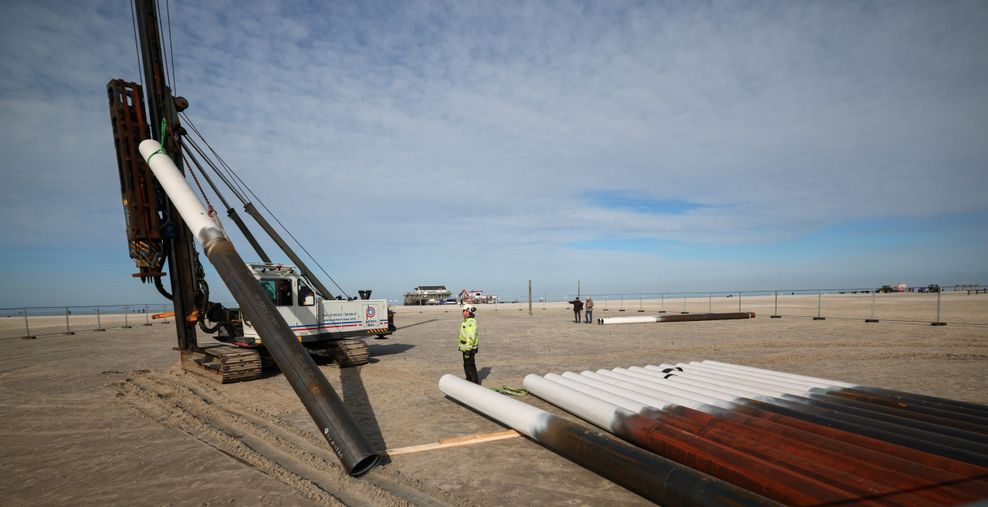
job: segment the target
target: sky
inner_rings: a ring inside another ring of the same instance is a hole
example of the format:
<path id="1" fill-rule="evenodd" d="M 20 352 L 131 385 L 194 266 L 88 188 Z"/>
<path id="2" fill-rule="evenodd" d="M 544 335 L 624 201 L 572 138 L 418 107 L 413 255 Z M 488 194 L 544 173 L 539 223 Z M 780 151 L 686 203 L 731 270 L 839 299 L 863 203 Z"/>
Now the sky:
<path id="1" fill-rule="evenodd" d="M 530 279 L 535 295 L 558 299 L 583 294 L 875 287 L 904 281 L 913 286 L 988 282 L 988 1 L 517 2 L 425 1 L 282 2 L 160 1 L 175 94 L 189 99 L 188 115 L 213 146 L 348 294 L 373 288 L 374 296 L 395 299 L 420 284 L 484 290 L 512 300 L 526 298 Z M 105 86 L 113 78 L 141 81 L 131 10 L 124 1 L 2 1 L 0 13 L 0 307 L 162 302 L 153 287 L 131 277 L 135 269 L 128 253 Z M 224 220 L 244 259 L 256 260 L 246 241 Z M 214 299 L 232 302 L 215 273 L 209 270 Z"/>

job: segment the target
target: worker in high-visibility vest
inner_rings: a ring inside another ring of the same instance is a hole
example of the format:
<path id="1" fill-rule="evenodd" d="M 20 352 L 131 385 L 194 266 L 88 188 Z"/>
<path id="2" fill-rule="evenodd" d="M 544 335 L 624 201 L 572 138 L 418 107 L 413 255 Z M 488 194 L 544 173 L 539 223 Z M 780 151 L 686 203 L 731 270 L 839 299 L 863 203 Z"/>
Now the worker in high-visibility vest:
<path id="1" fill-rule="evenodd" d="M 463 320 L 461 324 L 458 349 L 463 354 L 463 363 L 466 380 L 480 385 L 480 379 L 477 370 L 475 359 L 478 349 L 478 342 L 479 338 L 476 319 L 475 317 L 476 307 L 468 303 L 462 306 Z"/>

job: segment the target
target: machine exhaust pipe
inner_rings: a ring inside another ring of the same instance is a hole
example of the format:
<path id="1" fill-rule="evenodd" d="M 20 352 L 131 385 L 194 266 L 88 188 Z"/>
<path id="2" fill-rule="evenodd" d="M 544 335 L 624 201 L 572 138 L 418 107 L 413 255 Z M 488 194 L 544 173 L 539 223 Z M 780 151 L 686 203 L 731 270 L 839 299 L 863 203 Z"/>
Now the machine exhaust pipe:
<path id="1" fill-rule="evenodd" d="M 266 347 L 329 444 L 351 476 L 361 476 L 379 463 L 380 456 L 374 453 L 362 432 L 347 412 L 341 400 L 306 350 L 298 341 L 267 295 L 252 275 L 218 222 L 207 212 L 171 159 L 155 140 L 144 140 L 139 147 L 142 155 L 190 229 L 200 242 L 207 257 L 261 337 Z"/>

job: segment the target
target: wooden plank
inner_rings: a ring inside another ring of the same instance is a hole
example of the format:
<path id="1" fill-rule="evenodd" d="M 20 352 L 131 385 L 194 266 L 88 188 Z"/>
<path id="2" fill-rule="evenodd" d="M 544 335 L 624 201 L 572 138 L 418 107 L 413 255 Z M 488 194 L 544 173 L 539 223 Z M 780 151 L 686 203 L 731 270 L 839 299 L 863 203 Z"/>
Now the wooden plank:
<path id="1" fill-rule="evenodd" d="M 439 442 L 386 450 L 386 453 L 391 456 L 413 453 L 436 449 L 480 443 L 518 437 L 522 435 L 513 429 L 499 432 L 467 435 L 442 439 Z"/>

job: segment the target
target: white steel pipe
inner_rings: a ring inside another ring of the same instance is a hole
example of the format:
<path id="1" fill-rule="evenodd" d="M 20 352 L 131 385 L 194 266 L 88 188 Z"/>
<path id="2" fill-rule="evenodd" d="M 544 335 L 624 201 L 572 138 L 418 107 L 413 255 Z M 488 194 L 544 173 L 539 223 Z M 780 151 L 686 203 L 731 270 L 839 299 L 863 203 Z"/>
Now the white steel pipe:
<path id="1" fill-rule="evenodd" d="M 670 390 L 662 390 L 661 386 L 657 386 L 635 379 L 622 378 L 622 377 L 606 370 L 602 370 L 597 373 L 584 371 L 582 375 L 616 387 L 620 389 L 663 400 L 670 401 L 687 406 L 691 404 L 691 400 L 687 397 L 675 393 Z"/>
<path id="2" fill-rule="evenodd" d="M 679 365 L 684 368 L 684 372 L 676 376 L 708 380 L 712 382 L 719 382 L 728 385 L 736 385 L 753 391 L 772 396 L 779 396 L 785 394 L 804 393 L 803 389 L 795 390 L 773 385 L 767 383 L 754 381 L 727 376 L 715 373 L 700 371 L 687 367 L 687 365 Z"/>
<path id="3" fill-rule="evenodd" d="M 528 391 L 545 400 L 593 424 L 613 433 L 616 428 L 616 422 L 620 416 L 629 416 L 637 412 L 623 408 L 617 405 L 592 396 L 534 374 L 528 374 L 523 381 L 523 385 Z M 642 404 L 641 408 L 645 408 Z"/>
<path id="4" fill-rule="evenodd" d="M 672 396 L 668 396 L 663 393 L 642 389 L 638 391 L 634 391 L 603 382 L 598 382 L 589 378 L 577 375 L 572 379 L 563 378 L 577 385 L 576 389 L 590 393 L 590 390 L 603 391 L 624 398 L 630 399 L 647 407 L 657 409 L 661 409 L 671 405 L 678 404 L 689 401 Z M 642 408 L 638 408 L 635 412 L 640 412 Z M 592 384 L 597 387 L 592 387 L 587 384 Z"/>
<path id="5" fill-rule="evenodd" d="M 737 398 L 736 395 L 718 391 L 711 391 L 707 389 L 700 389 L 692 385 L 669 381 L 676 376 L 674 374 L 668 378 L 669 374 L 667 374 L 649 369 L 648 371 L 653 374 L 652 382 L 656 389 L 673 389 L 685 392 L 684 396 L 704 403 L 708 405 L 712 405 L 722 408 L 731 408 Z M 644 368 L 660 368 L 657 366 L 649 365 Z M 680 373 L 677 368 L 675 373 Z"/>
<path id="6" fill-rule="evenodd" d="M 629 316 L 627 317 L 607 317 L 598 319 L 599 324 L 603 325 L 618 324 L 647 323 L 654 323 L 658 322 L 658 316 Z"/>
<path id="7" fill-rule="evenodd" d="M 764 374 L 758 372 L 740 369 L 736 369 L 695 361 L 689 363 L 691 366 L 716 371 L 733 374 L 742 375 L 755 379 L 762 379 L 783 382 L 796 386 L 809 387 L 817 387 L 821 384 L 815 382 L 811 382 L 794 378 L 790 378 L 776 377 Z"/>
<path id="8" fill-rule="evenodd" d="M 777 505 L 771 501 L 748 491 L 607 435 L 594 431 L 542 410 L 448 374 L 439 379 L 439 389 L 450 397 L 517 430 L 549 449 L 629 489 L 658 504 L 701 506 L 714 502 L 735 505 Z M 526 388 L 557 400 L 561 404 L 575 404 L 572 408 L 595 420 L 602 426 L 611 425 L 616 416 L 625 415 L 625 421 L 647 421 L 628 410 L 590 397 L 534 375 L 530 375 L 525 381 Z M 563 392 L 561 399 L 555 396 Z"/>
<path id="9" fill-rule="evenodd" d="M 650 402 L 639 401 L 625 395 L 594 387 L 566 378 L 556 374 L 548 374 L 541 378 L 546 381 L 555 383 L 571 389 L 634 412 L 639 412 L 644 408 L 651 406 Z M 527 382 L 532 375 L 528 375 L 523 382 Z M 528 388 L 527 383 L 524 387 Z M 538 382 L 534 380 L 531 382 Z"/>
<path id="10" fill-rule="evenodd" d="M 729 378 L 735 378 L 747 381 L 756 382 L 805 393 L 814 388 L 819 388 L 819 386 L 796 380 L 780 378 L 774 379 L 738 370 L 725 369 L 707 366 L 700 364 L 690 363 L 686 371 L 699 371 L 718 375 Z"/>
<path id="11" fill-rule="evenodd" d="M 761 389 L 739 383 L 725 382 L 703 375 L 696 375 L 695 369 L 692 376 L 685 371 L 685 364 L 672 365 L 668 364 L 662 364 L 657 366 L 653 365 L 646 365 L 645 369 L 662 374 L 665 381 L 676 383 L 684 383 L 685 380 L 690 379 L 697 382 L 706 382 L 706 387 L 722 387 L 722 391 L 736 397 L 738 391 L 751 395 L 774 395 L 765 391 L 777 391 L 774 389 Z"/>
<path id="12" fill-rule="evenodd" d="M 539 429 L 544 429 L 546 424 L 545 419 L 552 414 L 545 411 L 490 390 L 482 388 L 471 382 L 467 382 L 452 375 L 448 374 L 442 376 L 439 382 L 439 389 L 447 395 L 466 404 L 476 410 L 503 423 L 521 433 L 533 438 Z"/>
<path id="13" fill-rule="evenodd" d="M 622 387 L 615 384 L 615 380 L 600 376 L 592 372 L 584 372 L 584 374 L 578 374 L 571 372 L 564 372 L 563 377 L 570 380 L 602 390 L 624 396 L 646 403 L 648 399 L 664 400 L 668 396 L 677 396 L 687 399 L 692 399 L 689 393 L 671 386 L 656 386 L 654 389 L 650 388 L 631 386 Z M 718 400 L 710 400 L 714 403 Z"/>
<path id="14" fill-rule="evenodd" d="M 770 370 L 756 368 L 708 360 L 702 362 L 724 367 L 758 372 L 774 376 L 781 377 L 793 378 L 805 381 L 818 383 L 824 386 L 830 386 L 850 388 L 859 386 L 858 385 L 844 382 L 821 378 L 794 374 Z"/>
<path id="15" fill-rule="evenodd" d="M 703 389 L 704 392 L 715 391 L 731 397 L 735 399 L 740 397 L 756 399 L 766 395 L 752 391 L 732 386 L 727 386 L 697 379 L 680 376 L 671 376 L 666 381 L 675 384 Z"/>
<path id="16" fill-rule="evenodd" d="M 227 237 L 220 223 L 212 216 L 208 212 L 193 192 L 185 178 L 157 141 L 149 139 L 140 143 L 139 148 L 141 153 L 157 180 L 173 203 L 184 221 L 199 240 L 204 246 L 210 238 Z"/>

